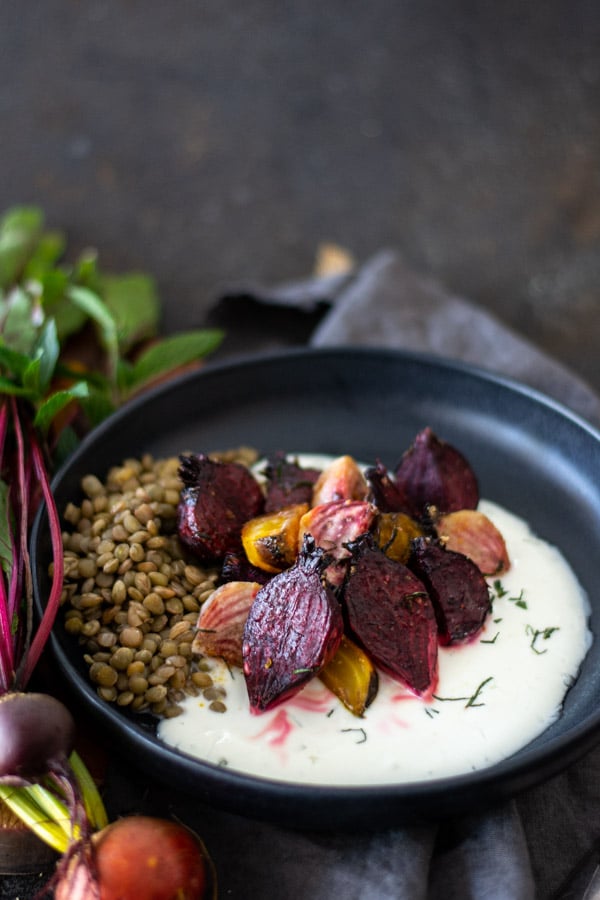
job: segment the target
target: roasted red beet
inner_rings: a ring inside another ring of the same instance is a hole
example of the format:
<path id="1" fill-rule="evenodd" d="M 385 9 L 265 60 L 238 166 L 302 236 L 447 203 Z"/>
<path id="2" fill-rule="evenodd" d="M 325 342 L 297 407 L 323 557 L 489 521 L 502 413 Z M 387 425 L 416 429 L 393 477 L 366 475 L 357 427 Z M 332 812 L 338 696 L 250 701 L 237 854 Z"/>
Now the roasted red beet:
<path id="1" fill-rule="evenodd" d="M 406 512 L 409 506 L 406 496 L 393 479 L 384 465 L 378 460 L 375 466 L 366 470 L 366 478 L 370 487 L 371 498 L 376 506 L 383 512 Z"/>
<path id="2" fill-rule="evenodd" d="M 266 492 L 265 512 L 272 512 L 287 506 L 311 502 L 314 485 L 320 475 L 320 470 L 313 468 L 304 468 L 294 461 L 289 460 L 284 452 L 279 451 L 268 458 L 264 473 L 267 483 Z"/>
<path id="3" fill-rule="evenodd" d="M 329 662 L 339 647 L 344 629 L 340 606 L 330 589 L 322 584 L 323 551 L 315 547 L 313 539 L 307 536 L 296 563 L 290 568 L 275 576 L 260 589 L 248 614 L 242 643 L 243 665 L 251 712 L 260 713 L 276 706 L 296 693 Z"/>
<path id="4" fill-rule="evenodd" d="M 256 582 L 260 584 L 266 584 L 272 577 L 272 573 L 251 564 L 245 555 L 243 551 L 229 551 L 224 558 L 221 570 L 221 579 L 226 582 L 231 581 L 241 581 Z"/>
<path id="5" fill-rule="evenodd" d="M 180 457 L 179 473 L 184 485 L 178 509 L 178 533 L 182 544 L 203 561 L 207 562 L 223 559 L 229 551 L 238 551 L 241 547 L 241 528 L 247 520 L 259 514 L 264 506 L 264 496 L 260 486 L 250 471 L 242 464 L 217 462 L 203 454 Z"/>
<path id="6" fill-rule="evenodd" d="M 406 684 L 416 694 L 425 695 L 433 688 L 437 670 L 437 626 L 433 608 L 424 585 L 405 565 L 390 559 L 376 546 L 370 536 L 363 536 L 352 546 L 353 560 L 344 592 L 344 598 L 349 624 L 354 634 L 377 665 Z"/>
<path id="7" fill-rule="evenodd" d="M 491 607 L 488 586 L 478 566 L 464 555 L 444 548 L 424 538 L 418 538 L 413 543 L 413 552 L 409 563 L 410 567 L 426 586 L 433 605 L 438 623 L 439 639 L 442 644 L 458 643 L 472 638 L 482 627 Z"/>
<path id="8" fill-rule="evenodd" d="M 440 440 L 428 426 L 417 435 L 413 443 L 403 456 L 395 471 L 395 483 L 398 490 L 406 499 L 405 511 L 417 518 L 422 518 L 429 505 L 434 506 L 443 514 L 461 509 L 475 509 L 479 501 L 479 491 L 476 477 L 470 465 L 463 455 L 451 445 Z"/>

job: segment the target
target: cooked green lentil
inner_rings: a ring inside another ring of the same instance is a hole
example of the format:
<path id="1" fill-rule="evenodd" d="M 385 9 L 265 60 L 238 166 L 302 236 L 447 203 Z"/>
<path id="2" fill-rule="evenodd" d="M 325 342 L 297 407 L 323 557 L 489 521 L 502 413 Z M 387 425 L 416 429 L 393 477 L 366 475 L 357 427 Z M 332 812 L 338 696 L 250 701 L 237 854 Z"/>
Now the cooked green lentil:
<path id="1" fill-rule="evenodd" d="M 63 544 L 65 571 L 62 599 L 66 632 L 78 636 L 92 680 L 100 697 L 119 706 L 169 717 L 180 714 L 183 696 L 203 694 L 215 712 L 225 712 L 225 689 L 212 686 L 210 659 L 194 657 L 191 650 L 200 607 L 215 589 L 219 569 L 195 565 L 183 556 L 176 532 L 176 515 L 181 487 L 178 456 L 157 461 L 149 453 L 138 459 L 131 458 L 110 469 L 104 482 L 92 473 L 82 479 L 82 504 L 69 503 L 64 512 Z M 244 447 L 213 454 L 214 458 L 251 465 L 258 457 L 254 450 Z"/>

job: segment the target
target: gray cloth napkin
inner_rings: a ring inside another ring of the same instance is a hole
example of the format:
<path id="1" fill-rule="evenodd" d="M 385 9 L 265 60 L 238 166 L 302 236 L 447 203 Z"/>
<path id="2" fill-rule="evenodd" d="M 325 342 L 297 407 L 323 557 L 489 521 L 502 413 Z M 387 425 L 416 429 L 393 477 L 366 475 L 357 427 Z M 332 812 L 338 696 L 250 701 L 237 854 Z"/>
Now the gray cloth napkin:
<path id="1" fill-rule="evenodd" d="M 305 835 L 254 822 L 248 827 L 228 816 L 221 837 L 230 841 L 232 832 L 251 841 L 252 850 L 237 857 L 238 882 L 229 878 L 232 897 L 260 897 L 275 890 L 280 900 L 329 900 L 339 895 L 348 900 L 449 900 L 528 900 L 541 897 L 557 900 L 592 900 L 600 895 L 600 747 L 560 776 L 483 815 L 470 816 L 431 827 L 393 829 L 373 836 Z M 325 302 L 328 310 L 310 337 L 311 346 L 362 345 L 402 348 L 464 361 L 523 382 L 561 402 L 594 425 L 600 425 L 600 397 L 578 377 L 475 304 L 449 294 L 437 283 L 412 271 L 395 252 L 383 251 L 353 272 L 266 288 L 248 287 L 229 296 L 313 314 Z M 279 345 L 276 336 L 261 347 L 271 349 Z"/>

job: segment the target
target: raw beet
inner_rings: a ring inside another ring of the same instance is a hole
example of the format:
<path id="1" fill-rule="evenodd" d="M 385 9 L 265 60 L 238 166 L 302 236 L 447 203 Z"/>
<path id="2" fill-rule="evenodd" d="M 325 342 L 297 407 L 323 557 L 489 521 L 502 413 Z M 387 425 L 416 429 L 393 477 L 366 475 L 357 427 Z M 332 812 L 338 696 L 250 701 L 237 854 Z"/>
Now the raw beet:
<path id="1" fill-rule="evenodd" d="M 279 451 L 268 458 L 264 471 L 264 475 L 267 481 L 266 490 L 265 512 L 272 512 L 287 506 L 311 502 L 313 487 L 321 473 L 319 469 L 302 467 L 297 462 L 289 460 L 284 452 Z"/>
<path id="2" fill-rule="evenodd" d="M 422 518 L 426 513 L 428 506 L 435 506 L 442 514 L 462 509 L 475 509 L 480 501 L 477 479 L 470 465 L 463 455 L 451 445 L 440 440 L 428 426 L 418 433 L 412 445 L 405 453 L 395 470 L 395 484 L 399 492 L 405 497 L 407 505 L 405 511 L 417 518 Z"/>
<path id="3" fill-rule="evenodd" d="M 426 586 L 433 605 L 438 623 L 439 639 L 442 644 L 458 643 L 474 637 L 482 627 L 491 607 L 489 592 L 485 579 L 477 565 L 463 554 L 448 550 L 424 538 L 418 538 L 413 543 L 413 552 L 409 561 L 409 566 Z"/>
<path id="4" fill-rule="evenodd" d="M 180 457 L 179 473 L 184 485 L 181 494 L 178 510 L 178 534 L 183 545 L 204 562 L 223 559 L 229 551 L 238 551 L 241 547 L 241 528 L 247 520 L 259 514 L 264 506 L 264 496 L 260 486 L 250 471 L 241 464 L 216 462 L 203 454 Z"/>
<path id="5" fill-rule="evenodd" d="M 344 590 L 344 600 L 349 624 L 355 636 L 379 667 L 404 683 L 416 694 L 425 695 L 433 688 L 437 671 L 437 626 L 433 608 L 424 585 L 405 565 L 388 558 L 374 543 L 370 536 L 364 536 L 351 546 L 353 554 L 349 577 Z"/>
<path id="6" fill-rule="evenodd" d="M 315 547 L 313 539 L 307 535 L 297 561 L 292 567 L 275 576 L 260 589 L 248 614 L 242 643 L 243 665 L 251 712 L 260 713 L 276 706 L 296 693 L 329 662 L 339 647 L 343 632 L 343 622 L 340 606 L 330 589 L 322 584 L 321 573 L 324 562 L 323 551 Z"/>

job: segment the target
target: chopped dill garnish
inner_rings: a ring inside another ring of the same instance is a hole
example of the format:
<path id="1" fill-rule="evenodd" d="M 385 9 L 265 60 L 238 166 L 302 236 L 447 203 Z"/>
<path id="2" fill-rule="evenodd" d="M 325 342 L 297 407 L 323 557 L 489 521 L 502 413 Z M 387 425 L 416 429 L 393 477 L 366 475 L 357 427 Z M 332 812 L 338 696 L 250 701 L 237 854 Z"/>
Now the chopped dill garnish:
<path id="1" fill-rule="evenodd" d="M 541 655 L 547 653 L 547 648 L 543 649 L 539 649 L 536 645 L 538 639 L 548 640 L 555 632 L 559 630 L 559 627 L 548 627 L 544 629 L 534 629 L 531 625 L 526 625 L 526 633 L 531 636 L 530 646 L 534 653 Z"/>
<path id="2" fill-rule="evenodd" d="M 357 732 L 361 735 L 360 739 L 356 741 L 357 745 L 363 743 L 367 741 L 367 734 L 364 728 L 347 728 L 340 730 L 344 733 Z"/>

